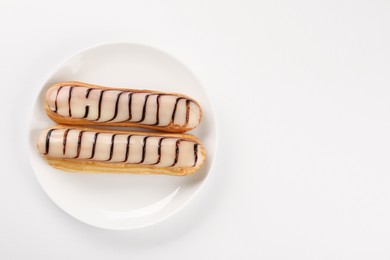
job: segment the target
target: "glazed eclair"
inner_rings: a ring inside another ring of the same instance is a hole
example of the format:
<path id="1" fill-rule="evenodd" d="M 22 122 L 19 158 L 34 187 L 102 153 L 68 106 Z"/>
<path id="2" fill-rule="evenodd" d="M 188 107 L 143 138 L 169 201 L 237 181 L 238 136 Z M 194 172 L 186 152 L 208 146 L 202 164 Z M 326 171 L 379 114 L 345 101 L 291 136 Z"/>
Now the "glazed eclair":
<path id="1" fill-rule="evenodd" d="M 45 100 L 45 110 L 49 117 L 54 121 L 61 124 L 76 125 L 99 125 L 112 126 L 139 127 L 170 132 L 186 132 L 198 126 L 201 120 L 202 112 L 198 103 L 193 99 L 181 94 L 160 92 L 147 90 L 142 90 L 110 88 L 78 82 L 62 82 L 53 85 L 47 90 Z"/>
<path id="2" fill-rule="evenodd" d="M 130 173 L 149 174 L 147 173 L 174 175 L 179 176 L 189 175 L 197 171 L 205 161 L 206 152 L 203 146 L 198 139 L 191 135 L 185 134 L 152 133 L 144 132 L 138 132 L 118 131 L 57 125 L 43 131 L 38 140 L 37 148 L 40 153 L 48 162 L 52 166 L 59 169 L 68 171 L 89 172 Z"/>

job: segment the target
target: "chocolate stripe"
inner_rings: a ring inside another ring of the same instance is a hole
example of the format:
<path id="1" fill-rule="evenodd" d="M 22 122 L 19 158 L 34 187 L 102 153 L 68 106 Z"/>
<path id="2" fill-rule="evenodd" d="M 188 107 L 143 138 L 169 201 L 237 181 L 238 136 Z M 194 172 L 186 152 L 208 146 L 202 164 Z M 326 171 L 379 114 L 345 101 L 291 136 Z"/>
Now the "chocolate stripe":
<path id="1" fill-rule="evenodd" d="M 121 92 L 117 94 L 117 95 L 116 101 L 114 114 L 113 117 L 109 120 L 103 122 L 109 122 L 113 120 L 117 117 L 118 112 L 118 108 L 120 97 L 124 92 Z"/>
<path id="2" fill-rule="evenodd" d="M 110 161 L 111 160 L 113 155 L 114 141 L 116 134 L 113 134 L 111 139 L 111 143 L 110 152 L 109 159 L 106 161 Z"/>
<path id="3" fill-rule="evenodd" d="M 142 112 L 142 116 L 140 120 L 139 121 L 135 121 L 136 123 L 140 123 L 140 122 L 144 121 L 145 117 L 146 107 L 148 99 L 151 94 L 147 94 L 145 97 L 145 99 Z"/>
<path id="4" fill-rule="evenodd" d="M 78 137 L 77 146 L 77 153 L 75 157 L 73 158 L 78 158 L 80 153 L 81 148 L 81 144 L 82 136 L 85 131 L 83 130 L 82 129 L 79 133 Z"/>
<path id="5" fill-rule="evenodd" d="M 200 145 L 196 143 L 195 145 L 194 143 L 194 163 L 193 167 L 195 167 L 196 163 L 197 165 L 198 155 L 198 145 Z"/>
<path id="6" fill-rule="evenodd" d="M 69 116 L 72 117 L 71 106 L 71 100 L 73 88 L 73 86 L 71 86 L 69 90 L 68 104 Z"/>
<path id="7" fill-rule="evenodd" d="M 86 105 L 85 109 L 85 113 L 83 117 L 83 118 L 87 118 L 89 113 L 89 110 L 90 106 L 88 105 Z M 88 99 L 90 93 L 92 89 L 93 88 L 89 88 L 86 90 L 86 95 L 84 96 Z"/>
<path id="8" fill-rule="evenodd" d="M 176 141 L 176 145 L 175 158 L 174 163 L 170 166 L 172 167 L 176 165 L 178 160 L 179 152 L 179 145 L 182 140 L 183 139 L 179 139 Z"/>
<path id="9" fill-rule="evenodd" d="M 46 139 L 45 147 L 45 151 L 44 155 L 47 155 L 49 152 L 50 144 L 50 140 L 51 134 L 54 130 L 55 129 L 50 129 L 47 134 Z"/>
<path id="10" fill-rule="evenodd" d="M 85 109 L 85 113 L 83 117 L 83 118 L 87 118 L 89 113 L 89 106 L 87 105 Z"/>
<path id="11" fill-rule="evenodd" d="M 88 98 L 90 93 L 92 89 L 93 88 L 88 88 L 86 91 L 86 96 L 84 97 Z"/>
<path id="12" fill-rule="evenodd" d="M 97 138 L 99 133 L 97 131 L 94 136 L 94 139 L 92 149 L 92 153 L 90 158 L 88 159 L 92 159 L 93 158 L 95 154 L 95 150 L 97 141 Z"/>
<path id="13" fill-rule="evenodd" d="M 101 107 L 103 95 L 106 90 L 102 90 L 100 94 L 98 108 L 98 117 L 94 120 L 97 121 L 100 119 L 101 113 Z"/>
<path id="14" fill-rule="evenodd" d="M 63 155 L 65 155 L 66 151 L 67 136 L 70 129 L 69 128 L 64 131 L 63 144 Z"/>
<path id="15" fill-rule="evenodd" d="M 172 115 L 171 122 L 172 123 L 174 124 L 174 122 L 176 114 L 177 107 L 180 100 L 184 99 L 186 98 L 177 98 L 176 101 Z"/>
<path id="16" fill-rule="evenodd" d="M 58 110 L 58 106 L 57 102 L 59 93 L 60 91 L 63 87 L 64 86 L 60 86 L 57 91 L 55 101 L 55 107 L 54 112 L 57 112 Z"/>
<path id="17" fill-rule="evenodd" d="M 140 164 L 144 162 L 145 158 L 146 146 L 146 142 L 149 137 L 150 136 L 145 136 L 143 139 L 143 145 L 142 154 L 142 158 L 140 162 L 137 164 Z"/>
<path id="18" fill-rule="evenodd" d="M 161 96 L 159 93 L 156 100 L 157 105 L 156 118 L 156 123 L 153 125 L 159 125 L 159 111 L 160 105 L 159 100 Z"/>
<path id="19" fill-rule="evenodd" d="M 125 160 L 122 162 L 126 162 L 128 160 L 129 150 L 130 139 L 132 135 L 129 135 L 127 138 L 127 144 L 126 149 Z"/>
<path id="20" fill-rule="evenodd" d="M 128 100 L 128 105 L 129 117 L 127 121 L 130 121 L 132 118 L 132 111 L 131 107 L 132 103 L 132 97 L 133 93 L 129 93 Z"/>
<path id="21" fill-rule="evenodd" d="M 158 164 L 161 160 L 161 146 L 162 142 L 165 138 L 166 137 L 162 137 L 162 139 L 161 137 L 158 143 L 158 158 L 157 162 L 152 165 L 154 165 Z"/>
<path id="22" fill-rule="evenodd" d="M 185 126 L 187 126 L 189 122 L 190 105 L 190 100 L 187 99 L 186 102 L 186 117 Z"/>

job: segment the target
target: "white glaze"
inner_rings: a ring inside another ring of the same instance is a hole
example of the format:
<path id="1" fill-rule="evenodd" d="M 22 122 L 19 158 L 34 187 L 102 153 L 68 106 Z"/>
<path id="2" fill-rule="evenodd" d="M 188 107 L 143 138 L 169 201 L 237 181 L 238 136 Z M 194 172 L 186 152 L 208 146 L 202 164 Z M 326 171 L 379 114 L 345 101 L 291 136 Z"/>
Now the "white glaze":
<path id="1" fill-rule="evenodd" d="M 204 159 L 201 150 L 201 144 L 185 138 L 170 137 L 150 136 L 145 139 L 146 136 L 141 134 L 131 135 L 128 150 L 128 156 L 126 159 L 128 134 L 116 134 L 110 133 L 91 131 L 84 131 L 80 134 L 81 130 L 77 129 L 60 128 L 52 130 L 48 129 L 41 134 L 38 141 L 38 149 L 42 155 L 52 158 L 65 159 L 84 160 L 101 161 L 113 163 L 121 163 L 143 165 L 153 165 L 157 167 L 193 167 L 196 161 L 196 166 L 202 163 Z M 161 142 L 161 155 L 159 160 L 158 150 L 160 138 L 163 138 Z M 96 133 L 98 133 L 96 140 L 95 150 L 94 154 L 92 154 L 95 137 Z M 176 152 L 176 144 L 179 139 L 177 158 L 175 164 Z M 144 158 L 142 162 L 143 150 L 145 150 Z M 195 149 L 196 144 L 198 146 L 196 155 L 195 156 L 196 149 Z M 48 144 L 48 151 L 45 149 Z"/>
<path id="2" fill-rule="evenodd" d="M 137 92 L 133 93 L 128 91 L 118 90 L 113 89 L 104 91 L 100 89 L 73 85 L 66 85 L 51 87 L 46 94 L 46 101 L 50 109 L 54 112 L 62 116 L 77 119 L 84 119 L 100 123 L 105 122 L 115 123 L 120 122 L 137 122 L 142 125 L 148 125 L 167 126 L 171 124 L 181 127 L 195 128 L 199 123 L 201 114 L 200 108 L 193 100 L 169 94 L 159 94 L 144 92 Z M 129 95 L 131 95 L 131 104 L 129 107 Z M 85 118 L 87 107 L 89 111 L 87 117 Z M 99 102 L 101 98 L 100 111 L 99 117 Z M 159 109 L 157 105 L 157 99 L 159 102 Z M 90 91 L 86 98 L 88 90 Z M 145 113 L 143 116 L 144 110 L 145 106 Z M 117 103 L 118 95 L 119 99 Z"/>

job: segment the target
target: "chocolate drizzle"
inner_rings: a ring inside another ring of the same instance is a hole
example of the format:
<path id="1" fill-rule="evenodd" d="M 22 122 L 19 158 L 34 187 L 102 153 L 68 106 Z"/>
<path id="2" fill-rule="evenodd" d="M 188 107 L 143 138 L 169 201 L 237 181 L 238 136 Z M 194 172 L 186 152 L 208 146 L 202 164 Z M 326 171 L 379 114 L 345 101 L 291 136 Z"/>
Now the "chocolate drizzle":
<path id="1" fill-rule="evenodd" d="M 116 134 L 113 134 L 111 138 L 111 142 L 110 153 L 109 157 L 107 161 L 110 161 L 111 160 L 113 155 L 114 141 Z"/>
<path id="2" fill-rule="evenodd" d="M 161 96 L 161 94 L 158 94 L 156 100 L 157 107 L 156 116 L 156 123 L 153 125 L 159 125 L 159 110 L 160 106 L 158 105 L 160 105 L 159 101 Z"/>
<path id="3" fill-rule="evenodd" d="M 68 105 L 69 115 L 71 117 L 72 117 L 71 106 L 71 100 L 73 88 L 73 87 L 72 85 L 69 89 Z"/>
<path id="4" fill-rule="evenodd" d="M 101 113 L 101 107 L 103 95 L 106 90 L 102 90 L 100 94 L 98 108 L 98 117 L 94 120 L 97 121 L 100 119 Z"/>
<path id="5" fill-rule="evenodd" d="M 109 120 L 103 122 L 109 122 L 113 120 L 117 117 L 118 112 L 118 108 L 120 97 L 124 92 L 121 92 L 117 94 L 116 102 L 115 105 L 115 109 L 113 117 Z"/>
<path id="6" fill-rule="evenodd" d="M 174 163 L 170 166 L 172 167 L 176 165 L 178 161 L 179 153 L 179 145 L 182 140 L 183 139 L 178 139 L 176 142 L 175 158 Z"/>
<path id="7" fill-rule="evenodd" d="M 92 89 L 93 88 L 88 88 L 86 91 L 86 96 L 84 97 L 88 98 L 90 93 Z"/>
<path id="8" fill-rule="evenodd" d="M 177 107 L 180 100 L 184 99 L 186 98 L 177 98 L 176 101 L 172 115 L 171 122 L 172 123 L 174 124 L 174 122 L 176 114 Z"/>
<path id="9" fill-rule="evenodd" d="M 45 151 L 44 155 L 47 155 L 49 152 L 50 144 L 50 140 L 51 134 L 54 130 L 55 129 L 50 129 L 47 134 L 46 139 L 45 147 Z"/>
<path id="10" fill-rule="evenodd" d="M 161 137 L 158 143 L 158 158 L 157 162 L 152 165 L 154 165 L 158 164 L 161 160 L 161 146 L 162 142 L 165 138 L 166 137 L 162 137 L 162 139 Z"/>
<path id="11" fill-rule="evenodd" d="M 195 167 L 197 163 L 198 157 L 198 145 L 200 145 L 196 143 L 195 145 L 194 143 L 194 162 L 193 167 Z"/>
<path id="12" fill-rule="evenodd" d="M 83 117 L 83 118 L 87 118 L 89 113 L 89 106 L 87 105 L 85 109 L 85 113 Z"/>
<path id="13" fill-rule="evenodd" d="M 65 155 L 66 151 L 67 136 L 70 129 L 69 128 L 64 131 L 63 144 L 63 155 Z"/>
<path id="14" fill-rule="evenodd" d="M 129 93 L 128 100 L 128 108 L 129 116 L 128 120 L 129 122 L 132 118 L 132 108 L 131 110 L 132 102 L 132 97 L 133 93 L 131 93 L 133 92 Z"/>
<path id="15" fill-rule="evenodd" d="M 97 131 L 94 136 L 94 139 L 92 149 L 91 157 L 88 159 L 92 159 L 94 157 L 95 153 L 97 138 L 99 133 Z"/>
<path id="16" fill-rule="evenodd" d="M 82 129 L 79 133 L 78 137 L 77 146 L 77 153 L 75 157 L 73 158 L 77 158 L 79 157 L 81 148 L 81 144 L 82 136 L 85 131 L 83 130 Z"/>
<path id="17" fill-rule="evenodd" d="M 145 98 L 143 107 L 141 119 L 139 121 L 135 121 L 136 123 L 140 123 L 140 122 L 144 121 L 146 113 L 146 107 L 148 99 L 151 94 L 147 94 L 146 96 L 145 94 Z"/>
<path id="18" fill-rule="evenodd" d="M 129 150 L 130 139 L 132 135 L 128 135 L 127 139 L 126 152 L 124 161 L 121 162 L 126 162 L 128 160 Z"/>
<path id="19" fill-rule="evenodd" d="M 57 101 L 60 90 L 64 87 L 62 86 L 60 86 L 57 91 L 55 101 L 55 109 L 52 111 L 57 112 L 58 110 L 58 108 Z"/>
<path id="20" fill-rule="evenodd" d="M 142 158 L 140 162 L 136 164 L 140 164 L 144 162 L 145 158 L 146 146 L 146 142 L 149 137 L 150 136 L 145 136 L 143 139 L 143 143 L 142 154 Z"/>
<path id="21" fill-rule="evenodd" d="M 187 99 L 186 102 L 186 118 L 185 125 L 187 126 L 189 122 L 190 106 L 190 100 Z"/>
<path id="22" fill-rule="evenodd" d="M 86 105 L 85 109 L 85 113 L 83 117 L 83 118 L 87 118 L 89 113 L 89 105 Z M 93 88 L 90 88 L 86 90 L 86 95 L 84 96 L 88 99 L 90 92 L 92 89 Z"/>

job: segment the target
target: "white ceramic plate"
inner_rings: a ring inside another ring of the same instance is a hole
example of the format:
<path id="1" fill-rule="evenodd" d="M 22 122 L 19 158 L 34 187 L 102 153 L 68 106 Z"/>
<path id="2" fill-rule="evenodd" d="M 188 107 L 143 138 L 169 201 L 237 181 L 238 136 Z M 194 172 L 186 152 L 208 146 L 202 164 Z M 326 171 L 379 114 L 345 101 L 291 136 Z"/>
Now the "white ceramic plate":
<path id="1" fill-rule="evenodd" d="M 216 133 L 216 125 L 212 107 L 203 89 L 192 73 L 181 63 L 171 56 L 154 48 L 136 44 L 124 43 L 111 43 L 90 48 L 76 54 L 61 64 L 52 74 L 43 85 L 36 98 L 31 119 L 29 145 L 32 166 L 35 174 L 42 188 L 55 203 L 66 212 L 77 219 L 94 226 L 110 229 L 132 229 L 147 226 L 160 221 L 176 212 L 189 202 L 199 190 L 208 175 L 214 158 L 217 140 Z M 44 93 L 50 85 L 62 81 L 81 81 L 99 85 L 126 88 L 148 89 L 183 93 L 196 99 L 200 104 L 203 110 L 203 118 L 199 127 L 190 132 L 198 137 L 203 143 L 207 151 L 207 157 L 206 162 L 198 172 L 191 176 L 185 177 L 177 177 L 161 175 L 107 174 L 70 173 L 57 170 L 46 164 L 37 151 L 36 146 L 37 138 L 42 130 L 54 124 L 46 115 L 43 108 Z"/>

